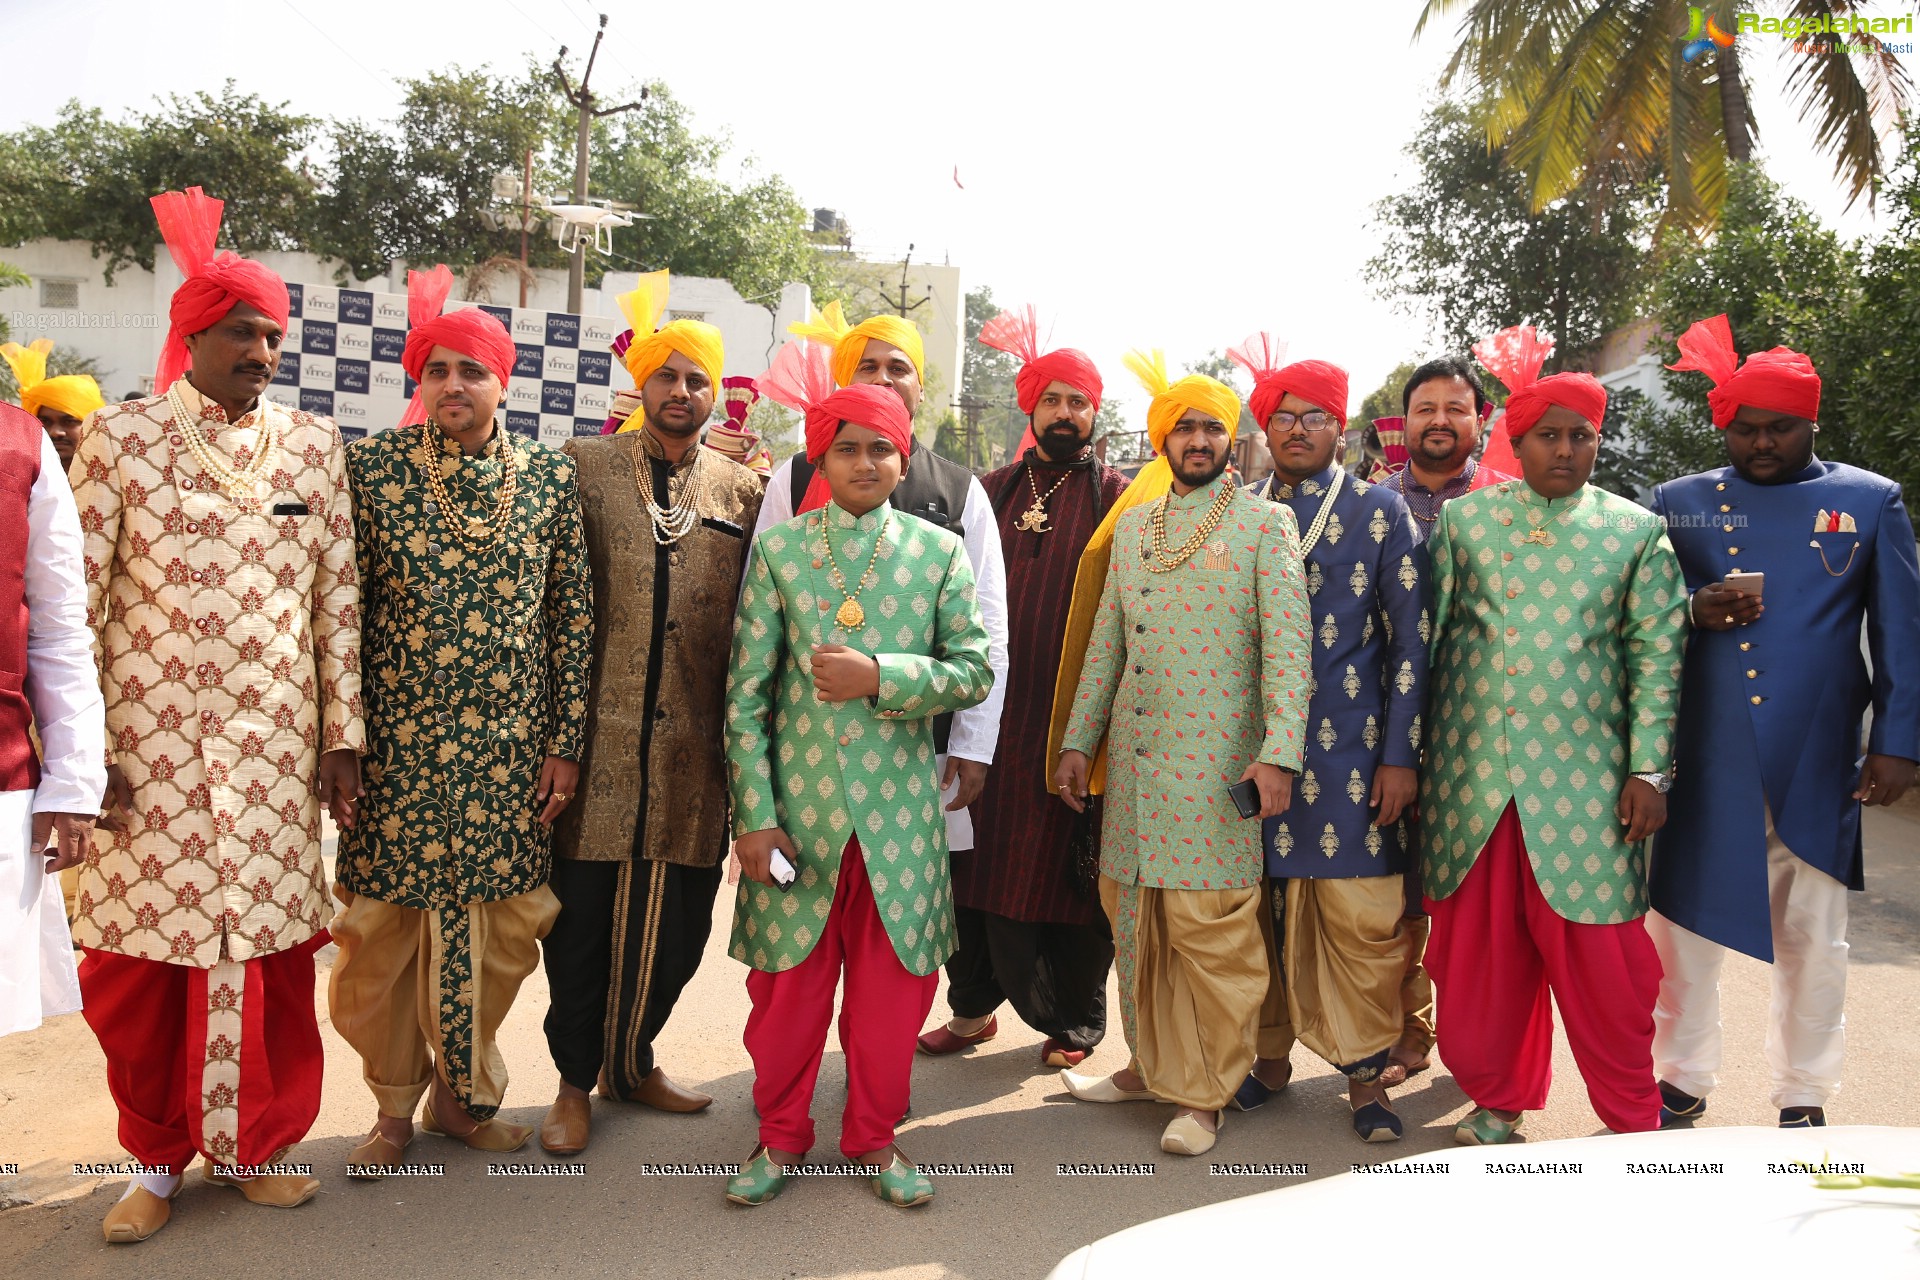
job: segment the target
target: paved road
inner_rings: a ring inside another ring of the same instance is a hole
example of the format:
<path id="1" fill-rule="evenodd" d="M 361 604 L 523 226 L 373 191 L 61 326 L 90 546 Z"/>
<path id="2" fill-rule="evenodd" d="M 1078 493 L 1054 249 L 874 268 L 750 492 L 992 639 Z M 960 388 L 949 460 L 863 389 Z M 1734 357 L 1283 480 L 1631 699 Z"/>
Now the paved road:
<path id="1" fill-rule="evenodd" d="M 1347 1171 L 1351 1163 L 1443 1148 L 1468 1105 L 1442 1064 L 1398 1095 L 1409 1136 L 1400 1144 L 1366 1147 L 1347 1128 L 1340 1080 L 1302 1049 L 1289 1093 L 1257 1114 L 1231 1116 L 1213 1156 L 1191 1161 L 1160 1154 L 1156 1139 L 1170 1109 L 1146 1104 L 1105 1107 L 1074 1103 L 1036 1057 L 1039 1037 L 1016 1023 L 966 1058 L 917 1062 L 915 1118 L 901 1135 L 904 1148 L 919 1160 L 1011 1164 L 1011 1176 L 944 1177 L 933 1205 L 910 1212 L 881 1206 L 859 1180 L 827 1177 L 795 1183 L 780 1201 L 753 1211 L 725 1205 L 718 1176 L 657 1176 L 646 1165 L 743 1159 L 754 1143 L 748 1061 L 739 1040 L 747 1008 L 742 968 L 724 957 L 725 898 L 709 956 L 658 1047 L 670 1072 L 718 1097 L 709 1114 L 682 1118 L 596 1102 L 596 1136 L 580 1177 L 489 1177 L 486 1156 L 441 1139 L 418 1136 L 408 1159 L 444 1165 L 444 1175 L 351 1184 L 339 1169 L 374 1113 L 350 1051 L 330 1030 L 324 1107 L 309 1139 L 288 1158 L 312 1162 L 325 1187 L 313 1203 L 292 1212 L 255 1207 L 190 1175 L 169 1229 L 139 1247 L 106 1247 L 97 1224 L 120 1190 L 117 1181 L 74 1177 L 72 1162 L 121 1160 L 99 1052 L 77 1016 L 0 1042 L 0 1164 L 18 1164 L 19 1176 L 0 1178 L 0 1202 L 29 1202 L 0 1214 L 0 1253 L 11 1276 L 206 1278 L 216 1258 L 220 1272 L 324 1280 L 356 1275 L 569 1276 L 891 1277 L 1039 1277 L 1072 1248 L 1139 1221 L 1295 1180 L 1213 1173 L 1214 1162 L 1303 1163 L 1312 1178 Z M 1920 1125 L 1920 1099 L 1910 1082 L 1920 1043 L 1920 805 L 1868 816 L 1869 892 L 1855 898 L 1848 1086 L 1832 1111 L 1843 1122 Z M 1732 1059 L 1710 1123 L 1771 1123 L 1761 1048 L 1767 967 L 1736 957 L 1728 964 L 1725 1012 Z M 555 1081 L 538 1029 L 546 992 L 536 974 L 504 1028 L 503 1049 L 515 1079 L 503 1115 L 537 1124 Z M 1533 1143 L 1600 1131 L 1562 1039 L 1550 1107 L 1528 1121 Z M 819 1085 L 820 1155 L 832 1158 L 844 1075 L 840 1054 L 830 1051 Z M 1059 1162 L 1151 1162 L 1150 1177 L 1062 1177 Z M 1111 1070 L 1125 1061 L 1117 1032 L 1089 1063 Z M 1394 1222 L 1390 1202 L 1377 1221 L 1353 1223 L 1356 1243 Z M 547 1163 L 534 1145 L 520 1159 Z"/>

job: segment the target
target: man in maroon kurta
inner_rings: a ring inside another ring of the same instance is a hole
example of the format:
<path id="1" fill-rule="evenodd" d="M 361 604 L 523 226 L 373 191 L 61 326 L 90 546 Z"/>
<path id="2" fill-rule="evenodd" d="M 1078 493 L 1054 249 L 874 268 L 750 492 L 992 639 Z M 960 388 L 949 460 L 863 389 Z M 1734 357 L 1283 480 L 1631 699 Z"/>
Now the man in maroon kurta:
<path id="1" fill-rule="evenodd" d="M 1103 384 L 1090 359 L 1072 348 L 1039 354 L 1031 308 L 1005 313 L 983 328 L 979 340 L 1022 357 L 1015 394 L 1031 425 L 1016 460 L 981 479 L 996 514 L 1005 557 L 1009 599 L 1021 602 L 1009 615 L 1009 687 L 1002 714 L 999 754 L 972 809 L 975 846 L 951 854 L 959 947 L 947 964 L 952 1020 L 920 1036 L 921 1051 L 942 1056 L 990 1039 L 997 1033 L 996 1009 L 1008 1000 L 1024 1022 L 1046 1036 L 1041 1061 L 1051 1067 L 1075 1067 L 1105 1034 L 1105 984 L 1114 953 L 1107 925 L 1093 889 L 1100 830 L 1097 809 L 1078 815 L 1051 795 L 1047 747 L 1053 698 L 1075 572 L 1087 542 L 1128 479 L 1094 457 L 1091 440 Z"/>

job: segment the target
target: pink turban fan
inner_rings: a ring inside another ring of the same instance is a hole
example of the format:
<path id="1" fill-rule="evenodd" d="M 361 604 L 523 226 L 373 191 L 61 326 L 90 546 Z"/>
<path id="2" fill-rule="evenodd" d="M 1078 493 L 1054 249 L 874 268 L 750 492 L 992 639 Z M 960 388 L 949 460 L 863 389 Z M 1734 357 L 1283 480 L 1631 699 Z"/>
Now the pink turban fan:
<path id="1" fill-rule="evenodd" d="M 1714 426 L 1725 430 L 1742 404 L 1810 420 L 1818 418 L 1822 383 L 1808 356 L 1783 346 L 1754 354 L 1740 365 L 1726 314 L 1694 323 L 1677 341 L 1682 357 L 1668 369 L 1703 372 L 1716 384 L 1707 396 Z"/>
<path id="2" fill-rule="evenodd" d="M 1506 385 L 1510 394 L 1505 407 L 1505 428 L 1510 439 L 1517 439 L 1533 427 L 1550 406 L 1566 407 L 1600 430 L 1608 398 L 1606 388 L 1589 373 L 1562 373 L 1543 378 L 1538 373 L 1555 345 L 1530 326 L 1512 326 L 1473 345 L 1473 354 Z"/>
<path id="3" fill-rule="evenodd" d="M 776 356 L 772 365 L 756 382 L 757 389 L 768 398 L 804 415 L 806 458 L 817 467 L 845 422 L 872 429 L 893 443 L 905 455 L 910 455 L 913 440 L 912 420 L 897 392 L 881 384 L 856 384 L 836 389 L 832 347 L 804 340 L 787 343 Z M 826 505 L 831 493 L 824 472 L 816 469 L 796 515 Z"/>
<path id="4" fill-rule="evenodd" d="M 408 271 L 408 308 L 409 330 L 402 354 L 402 366 L 417 385 L 433 349 L 442 346 L 479 362 L 497 377 L 504 388 L 509 381 L 516 355 L 511 335 L 497 317 L 475 306 L 441 314 L 454 282 L 450 269 L 442 264 L 427 272 Z M 400 425 L 409 425 L 427 420 L 418 385 Z"/>
<path id="5" fill-rule="evenodd" d="M 206 331 L 243 302 L 275 321 L 284 331 L 290 315 L 290 296 L 283 278 L 262 264 L 216 248 L 225 201 L 207 196 L 197 185 L 182 192 L 164 192 L 149 199 L 172 260 L 186 280 L 174 293 L 169 308 L 170 325 L 155 374 L 155 393 L 162 393 L 191 366 L 184 338 Z"/>

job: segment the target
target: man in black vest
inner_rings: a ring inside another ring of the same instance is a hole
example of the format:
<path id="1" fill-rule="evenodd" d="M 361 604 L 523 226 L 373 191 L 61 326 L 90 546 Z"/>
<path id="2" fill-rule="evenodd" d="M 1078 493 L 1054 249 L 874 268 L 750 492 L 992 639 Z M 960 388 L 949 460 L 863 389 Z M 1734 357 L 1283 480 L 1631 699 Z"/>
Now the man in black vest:
<path id="1" fill-rule="evenodd" d="M 994 690 L 982 704 L 935 720 L 935 741 L 940 753 L 939 770 L 946 801 L 949 848 L 956 851 L 972 850 L 975 842 L 967 806 L 979 796 L 997 743 L 1007 672 L 1007 608 L 1006 579 L 998 524 L 985 490 L 969 471 L 929 450 L 915 450 L 913 464 L 890 499 L 893 506 L 962 536 L 976 580 L 977 600 L 990 638 L 990 664 L 995 676 Z M 912 415 L 922 399 L 923 346 L 913 323 L 888 314 L 848 327 L 835 303 L 808 325 L 791 326 L 796 335 L 832 346 L 835 382 L 842 386 L 858 383 L 890 386 Z M 752 537 L 792 518 L 812 476 L 812 468 L 798 454 L 778 465 L 771 478 Z"/>

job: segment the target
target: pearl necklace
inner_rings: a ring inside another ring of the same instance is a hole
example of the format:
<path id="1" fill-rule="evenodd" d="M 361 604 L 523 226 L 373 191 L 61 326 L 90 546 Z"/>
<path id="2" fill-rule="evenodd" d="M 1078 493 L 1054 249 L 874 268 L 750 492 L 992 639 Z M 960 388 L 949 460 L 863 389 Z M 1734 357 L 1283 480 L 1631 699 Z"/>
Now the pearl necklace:
<path id="1" fill-rule="evenodd" d="M 205 474 L 212 477 L 229 499 L 245 511 L 257 512 L 262 500 L 257 489 L 279 445 L 279 425 L 268 401 L 261 396 L 255 411 L 258 432 L 253 459 L 243 468 L 236 469 L 227 463 L 199 431 L 196 415 L 189 408 L 176 383 L 168 388 L 167 397 L 174 424 L 187 444 L 189 451 Z"/>
<path id="2" fill-rule="evenodd" d="M 693 445 L 694 456 L 683 478 L 679 499 L 671 499 L 673 480 L 670 466 L 668 488 L 671 505 L 664 509 L 658 505 L 651 479 L 650 457 L 643 444 L 628 451 L 634 471 L 637 489 L 650 518 L 654 540 L 658 546 L 673 546 L 700 522 L 699 505 L 704 495 L 705 481 L 700 444 Z"/>
<path id="3" fill-rule="evenodd" d="M 1300 543 L 1301 554 L 1305 556 L 1317 543 L 1330 520 L 1336 500 L 1346 481 L 1347 473 L 1343 467 L 1336 467 L 1333 479 L 1310 527 L 1302 536 Z M 1269 496 L 1272 497 L 1270 485 Z"/>

